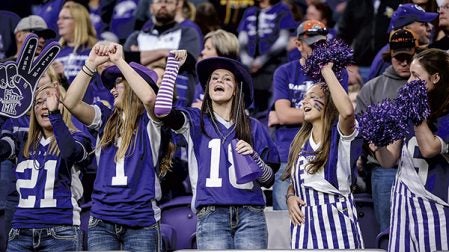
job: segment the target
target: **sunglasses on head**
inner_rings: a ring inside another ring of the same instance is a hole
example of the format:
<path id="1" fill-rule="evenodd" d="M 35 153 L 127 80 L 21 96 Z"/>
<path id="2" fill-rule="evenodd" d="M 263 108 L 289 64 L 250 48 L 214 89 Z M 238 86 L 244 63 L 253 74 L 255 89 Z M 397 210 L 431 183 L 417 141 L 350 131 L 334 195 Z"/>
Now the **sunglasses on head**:
<path id="1" fill-rule="evenodd" d="M 327 29 L 325 28 L 311 28 L 313 29 L 308 29 L 298 35 L 298 36 L 302 36 L 306 35 L 308 36 L 323 35 L 327 35 Z"/>
<path id="2" fill-rule="evenodd" d="M 406 61 L 408 65 L 409 64 L 411 63 L 413 59 L 413 55 L 405 54 L 399 54 L 392 57 L 397 60 L 397 61 L 402 63 L 402 62 Z"/>

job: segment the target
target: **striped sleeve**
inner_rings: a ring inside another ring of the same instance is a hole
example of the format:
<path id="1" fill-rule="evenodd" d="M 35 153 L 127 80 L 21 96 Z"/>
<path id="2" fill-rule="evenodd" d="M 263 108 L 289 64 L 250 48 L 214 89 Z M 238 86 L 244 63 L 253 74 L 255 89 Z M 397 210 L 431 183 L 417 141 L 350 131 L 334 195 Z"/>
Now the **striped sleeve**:
<path id="1" fill-rule="evenodd" d="M 156 99 L 154 112 L 157 117 L 163 117 L 169 114 L 172 108 L 174 89 L 175 83 L 178 73 L 180 67 L 178 62 L 175 58 L 173 53 L 170 53 L 168 57 L 167 63 L 160 88 L 157 95 Z"/>

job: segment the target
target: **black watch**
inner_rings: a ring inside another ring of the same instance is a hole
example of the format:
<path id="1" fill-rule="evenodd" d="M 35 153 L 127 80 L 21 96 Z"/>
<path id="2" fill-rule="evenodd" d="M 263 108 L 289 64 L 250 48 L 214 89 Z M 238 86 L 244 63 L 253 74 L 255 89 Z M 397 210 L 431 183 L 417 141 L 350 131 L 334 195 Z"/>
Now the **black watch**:
<path id="1" fill-rule="evenodd" d="M 58 109 L 57 109 L 53 111 L 48 110 L 48 114 L 50 115 L 55 114 L 60 114 L 60 110 Z"/>

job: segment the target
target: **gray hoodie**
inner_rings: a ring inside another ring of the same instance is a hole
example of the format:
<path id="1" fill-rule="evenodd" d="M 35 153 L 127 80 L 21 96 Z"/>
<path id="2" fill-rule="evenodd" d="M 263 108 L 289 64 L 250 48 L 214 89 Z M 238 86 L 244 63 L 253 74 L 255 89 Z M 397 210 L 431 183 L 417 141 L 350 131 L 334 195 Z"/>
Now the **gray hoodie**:
<path id="1" fill-rule="evenodd" d="M 375 104 L 380 102 L 387 98 L 392 99 L 396 97 L 399 89 L 405 84 L 407 83 L 408 78 L 404 78 L 399 76 L 395 71 L 392 66 L 389 66 L 382 75 L 368 81 L 361 89 L 357 97 L 356 102 L 357 104 L 356 113 L 359 113 L 365 111 L 369 105 Z"/>

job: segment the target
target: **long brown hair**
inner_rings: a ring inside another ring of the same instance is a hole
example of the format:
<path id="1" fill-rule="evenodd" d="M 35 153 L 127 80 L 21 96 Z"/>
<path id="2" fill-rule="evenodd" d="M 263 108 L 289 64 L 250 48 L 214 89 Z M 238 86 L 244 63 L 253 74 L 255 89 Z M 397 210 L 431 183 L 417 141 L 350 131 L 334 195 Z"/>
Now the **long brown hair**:
<path id="1" fill-rule="evenodd" d="M 30 123 L 28 135 L 24 148 L 23 153 L 24 157 L 29 158 L 31 153 L 33 153 L 37 150 L 40 140 L 44 135 L 43 129 L 42 128 L 37 121 L 35 113 L 35 99 L 31 108 L 30 119 Z M 34 99 L 42 92 L 50 88 L 59 88 L 60 98 L 62 101 L 66 93 L 64 88 L 59 84 L 58 80 L 57 75 L 51 67 L 46 71 L 50 78 L 51 83 L 47 83 L 39 87 L 38 88 L 35 93 Z M 77 131 L 76 127 L 73 125 L 70 113 L 64 106 L 61 111 L 64 123 L 66 124 L 70 132 L 74 132 Z M 52 135 L 50 142 L 49 149 L 49 154 L 54 155 L 59 155 L 60 151 L 56 141 Z"/>
<path id="2" fill-rule="evenodd" d="M 320 119 L 323 121 L 323 126 L 321 134 L 323 137 L 320 145 L 318 149 L 315 153 L 315 157 L 310 162 L 307 168 L 307 172 L 310 174 L 314 174 L 324 167 L 327 161 L 330 152 L 331 136 L 332 128 L 338 119 L 338 112 L 330 96 L 330 93 L 326 85 L 322 83 L 314 84 L 316 85 L 320 85 L 323 91 L 325 103 L 324 111 Z M 304 121 L 300 130 L 296 135 L 290 147 L 290 149 L 287 167 L 282 176 L 284 180 L 290 177 L 295 168 L 295 165 L 306 141 L 310 136 L 313 127 L 310 122 Z"/>
<path id="3" fill-rule="evenodd" d="M 439 117 L 449 112 L 449 55 L 445 51 L 438 49 L 428 49 L 414 56 L 419 63 L 425 70 L 430 75 L 438 74 L 440 78 L 438 82 L 433 84 L 435 85 L 434 89 L 428 92 L 429 102 L 431 113 L 429 120 L 435 120 Z"/>
<path id="4" fill-rule="evenodd" d="M 104 132 L 99 144 L 99 148 L 105 147 L 111 144 L 116 144 L 117 140 L 121 137 L 121 141 L 114 159 L 116 161 L 125 157 L 128 150 L 131 146 L 131 153 L 134 151 L 136 138 L 135 135 L 139 116 L 144 112 L 144 107 L 141 101 L 133 91 L 125 79 L 123 79 L 124 86 L 124 90 L 122 95 L 121 108 L 114 107 L 112 114 L 109 118 L 105 125 Z M 130 142 L 134 141 L 134 143 Z"/>
<path id="5" fill-rule="evenodd" d="M 244 95 L 241 91 L 241 85 L 245 85 L 241 81 L 235 78 L 235 94 L 232 99 L 232 103 L 230 119 L 235 123 L 236 136 L 239 140 L 243 140 L 251 145 L 252 145 L 252 137 L 250 126 L 250 120 L 249 116 L 245 112 L 245 108 Z M 211 76 L 210 75 L 204 93 L 204 100 L 201 109 L 202 112 L 200 125 L 202 130 L 204 134 L 208 135 L 205 129 L 204 124 L 204 116 L 209 115 L 212 120 L 216 120 L 214 113 L 213 114 L 212 100 L 209 94 L 210 80 Z"/>

